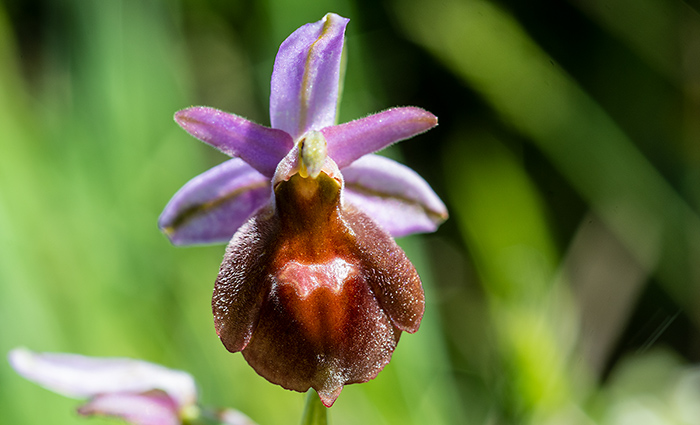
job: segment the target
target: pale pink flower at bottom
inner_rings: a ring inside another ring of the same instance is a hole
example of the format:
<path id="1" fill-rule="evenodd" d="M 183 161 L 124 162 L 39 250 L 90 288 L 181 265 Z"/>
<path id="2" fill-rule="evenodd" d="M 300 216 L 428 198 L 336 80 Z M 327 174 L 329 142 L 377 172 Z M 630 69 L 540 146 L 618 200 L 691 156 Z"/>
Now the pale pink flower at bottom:
<path id="1" fill-rule="evenodd" d="M 79 413 L 86 416 L 97 415 L 117 417 L 135 425 L 180 425 L 186 419 L 198 416 L 200 412 L 197 402 L 197 395 L 195 383 L 192 377 L 187 373 L 140 360 L 124 358 L 94 358 L 75 354 L 55 353 L 36 353 L 23 348 L 18 348 L 11 351 L 8 356 L 11 366 L 23 377 L 61 395 L 73 398 L 84 399 L 88 401 L 77 409 Z M 231 409 L 220 412 L 219 420 L 222 425 L 255 425 L 252 421 L 240 412 Z"/>

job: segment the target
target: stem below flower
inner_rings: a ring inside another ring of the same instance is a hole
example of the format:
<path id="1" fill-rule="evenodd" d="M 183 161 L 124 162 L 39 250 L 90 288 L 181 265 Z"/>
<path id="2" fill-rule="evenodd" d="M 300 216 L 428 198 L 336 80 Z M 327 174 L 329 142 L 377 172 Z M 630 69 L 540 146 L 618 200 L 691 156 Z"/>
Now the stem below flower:
<path id="1" fill-rule="evenodd" d="M 321 402 L 319 397 L 313 389 L 310 389 L 307 393 L 307 397 L 304 412 L 302 418 L 301 425 L 328 425 L 327 414 L 327 409 Z"/>

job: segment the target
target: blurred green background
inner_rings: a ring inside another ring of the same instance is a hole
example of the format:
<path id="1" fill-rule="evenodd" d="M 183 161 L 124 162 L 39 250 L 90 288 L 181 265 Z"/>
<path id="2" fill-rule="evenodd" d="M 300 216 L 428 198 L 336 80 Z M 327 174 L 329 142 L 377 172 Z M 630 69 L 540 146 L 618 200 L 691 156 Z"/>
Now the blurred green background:
<path id="1" fill-rule="evenodd" d="M 428 308 L 420 332 L 403 336 L 391 363 L 372 383 L 347 386 L 329 414 L 333 424 L 700 424 L 700 0 L 393 0 L 298 1 L 272 0 L 3 0 L 0 4 L 0 354 L 20 345 L 35 350 L 140 358 L 193 373 L 199 385 L 202 404 L 239 408 L 261 425 L 299 423 L 305 396 L 271 385 L 248 367 L 240 354 L 228 354 L 214 333 L 209 300 L 224 246 L 173 248 L 155 226 L 159 213 L 173 193 L 191 177 L 225 160 L 223 155 L 188 136 L 171 119 L 175 111 L 191 105 L 211 105 L 268 125 L 269 76 L 278 46 L 294 29 L 333 11 L 352 19 L 347 32 L 348 65 L 339 121 L 345 122 L 394 105 L 417 105 L 434 112 L 441 120 L 438 128 L 388 150 L 423 175 L 448 205 L 452 217 L 436 233 L 399 240 L 424 279 Z M 74 412 L 75 403 L 17 377 L 6 362 L 0 362 L 0 422 L 11 424 L 108 424 L 116 421 L 82 419 Z"/>

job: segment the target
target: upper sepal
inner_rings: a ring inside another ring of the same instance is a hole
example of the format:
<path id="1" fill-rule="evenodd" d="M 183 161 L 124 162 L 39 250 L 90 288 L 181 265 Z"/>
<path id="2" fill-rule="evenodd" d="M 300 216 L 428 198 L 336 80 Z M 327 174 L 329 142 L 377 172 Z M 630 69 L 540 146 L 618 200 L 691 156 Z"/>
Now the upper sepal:
<path id="1" fill-rule="evenodd" d="M 310 130 L 316 130 L 335 124 L 339 86 L 341 57 L 343 48 L 345 27 L 350 20 L 329 12 L 322 20 L 302 26 L 289 36 L 280 46 L 274 65 L 271 81 L 270 114 L 272 127 L 284 130 L 296 140 Z"/>

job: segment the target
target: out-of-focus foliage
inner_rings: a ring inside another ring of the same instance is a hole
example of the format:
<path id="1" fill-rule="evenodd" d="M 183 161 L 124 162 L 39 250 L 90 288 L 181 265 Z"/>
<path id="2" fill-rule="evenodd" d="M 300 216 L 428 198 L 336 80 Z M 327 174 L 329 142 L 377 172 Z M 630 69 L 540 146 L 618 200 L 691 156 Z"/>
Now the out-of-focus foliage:
<path id="1" fill-rule="evenodd" d="M 347 39 L 348 66 L 339 120 L 344 122 L 393 105 L 418 105 L 437 114 L 440 127 L 387 151 L 423 174 L 447 203 L 452 215 L 436 234 L 399 240 L 425 280 L 427 311 L 420 332 L 404 336 L 389 366 L 371 383 L 348 386 L 330 412 L 332 424 L 626 424 L 699 423 L 700 295 L 700 3 L 693 0 L 550 0 L 326 1 L 5 0 L 0 8 L 0 353 L 20 345 L 36 350 L 139 358 L 192 372 L 199 384 L 203 404 L 236 407 L 262 425 L 298 421 L 305 397 L 282 389 L 257 376 L 239 355 L 228 354 L 214 334 L 209 302 L 223 247 L 173 248 L 157 230 L 156 217 L 171 195 L 190 178 L 225 158 L 187 135 L 172 120 L 173 111 L 195 104 L 210 105 L 267 124 L 268 83 L 277 46 L 291 31 L 331 10 L 351 19 Z M 75 404 L 23 380 L 0 362 L 0 423 L 86 424 L 73 411 Z"/>

